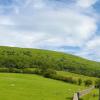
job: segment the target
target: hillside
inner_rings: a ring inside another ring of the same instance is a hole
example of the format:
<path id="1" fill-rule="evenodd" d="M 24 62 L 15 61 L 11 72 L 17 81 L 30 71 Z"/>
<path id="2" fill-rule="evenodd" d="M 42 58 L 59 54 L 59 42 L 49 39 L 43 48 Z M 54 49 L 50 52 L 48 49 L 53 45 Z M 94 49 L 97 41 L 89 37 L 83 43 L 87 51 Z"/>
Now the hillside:
<path id="1" fill-rule="evenodd" d="M 41 76 L 36 75 L 22 74 L 16 74 L 0 73 L 0 100 L 71 100 L 72 97 L 75 91 L 76 93 L 77 91 L 85 89 L 87 87 L 81 86 L 65 83 L 63 82 L 50 79 L 41 77 Z M 97 96 L 93 98 L 93 96 L 91 96 L 91 93 L 89 96 L 82 100 L 97 100 L 98 96 Z M 96 91 L 95 89 L 95 93 L 98 95 L 97 89 Z"/>
<path id="2" fill-rule="evenodd" d="M 93 76 L 100 77 L 100 63 L 98 62 L 87 60 L 83 58 L 68 54 L 60 52 L 51 51 L 47 50 L 33 49 L 24 48 L 10 47 L 1 46 L 0 49 L 0 68 L 10 68 L 8 69 L 14 68 L 18 69 L 31 68 L 42 68 L 44 67 L 56 70 L 74 72 L 75 73 L 82 74 L 90 76 Z"/>

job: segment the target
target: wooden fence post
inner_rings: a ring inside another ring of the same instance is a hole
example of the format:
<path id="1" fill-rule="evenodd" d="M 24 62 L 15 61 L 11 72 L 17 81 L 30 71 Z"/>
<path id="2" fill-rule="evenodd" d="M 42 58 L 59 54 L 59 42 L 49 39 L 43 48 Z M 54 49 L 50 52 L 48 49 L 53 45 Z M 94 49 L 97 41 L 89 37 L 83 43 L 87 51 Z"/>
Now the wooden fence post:
<path id="1" fill-rule="evenodd" d="M 78 100 L 79 100 L 79 99 L 80 95 L 79 97 L 79 92 L 77 92 L 77 94 Z"/>

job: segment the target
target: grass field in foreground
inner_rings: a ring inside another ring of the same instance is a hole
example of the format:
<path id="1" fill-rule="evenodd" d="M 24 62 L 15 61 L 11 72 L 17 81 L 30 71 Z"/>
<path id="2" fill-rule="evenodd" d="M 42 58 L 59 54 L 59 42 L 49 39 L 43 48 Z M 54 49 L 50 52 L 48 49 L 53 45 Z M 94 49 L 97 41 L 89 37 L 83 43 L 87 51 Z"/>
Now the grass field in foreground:
<path id="1" fill-rule="evenodd" d="M 82 86 L 80 87 L 76 85 L 68 84 L 63 82 L 50 79 L 44 78 L 40 76 L 35 75 L 21 74 L 16 74 L 4 73 L 0 73 L 0 100 L 71 100 L 71 96 L 72 97 L 74 92 L 84 89 L 84 87 Z M 92 99 L 90 95 L 90 99 L 91 98 L 90 100 L 96 100 L 97 99 Z M 83 99 L 85 100 L 89 100 L 89 99 Z M 85 98 L 87 98 L 86 96 Z"/>
<path id="2" fill-rule="evenodd" d="M 1 73 L 0 76 L 0 100 L 71 100 L 71 96 L 72 97 L 74 92 L 77 91 L 79 90 L 77 89 L 82 89 L 85 87 L 80 87 L 76 85 L 73 85 L 58 81 L 45 78 L 44 78 L 40 76 L 35 75 L 19 74 L 11 74 Z"/>

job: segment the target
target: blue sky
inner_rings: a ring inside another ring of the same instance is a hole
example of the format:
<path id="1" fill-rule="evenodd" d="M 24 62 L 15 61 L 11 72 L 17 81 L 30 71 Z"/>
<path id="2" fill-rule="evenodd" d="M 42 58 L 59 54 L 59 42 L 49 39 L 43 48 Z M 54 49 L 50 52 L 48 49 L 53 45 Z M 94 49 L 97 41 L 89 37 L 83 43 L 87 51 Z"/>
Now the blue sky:
<path id="1" fill-rule="evenodd" d="M 73 54 L 93 60 L 98 61 L 100 61 L 100 52 L 99 54 L 100 48 L 100 1 L 98 0 L 0 0 L 0 45 L 7 46 L 15 46 L 20 47 L 37 48 L 46 49 L 60 51 Z"/>

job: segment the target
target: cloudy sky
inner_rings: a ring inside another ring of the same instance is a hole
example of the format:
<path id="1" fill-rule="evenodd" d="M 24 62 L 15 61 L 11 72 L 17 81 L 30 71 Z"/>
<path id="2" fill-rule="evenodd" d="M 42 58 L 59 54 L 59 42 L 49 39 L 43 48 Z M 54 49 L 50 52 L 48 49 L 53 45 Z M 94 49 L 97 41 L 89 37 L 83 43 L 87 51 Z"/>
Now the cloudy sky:
<path id="1" fill-rule="evenodd" d="M 100 0 L 0 0 L 0 45 L 7 46 L 15 46 L 20 47 L 37 48 L 46 49 L 60 51 L 77 55 L 93 60 L 100 61 L 100 10 Z"/>

